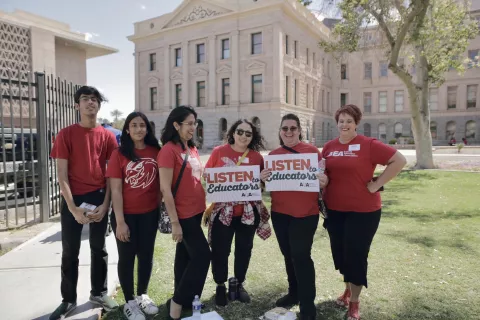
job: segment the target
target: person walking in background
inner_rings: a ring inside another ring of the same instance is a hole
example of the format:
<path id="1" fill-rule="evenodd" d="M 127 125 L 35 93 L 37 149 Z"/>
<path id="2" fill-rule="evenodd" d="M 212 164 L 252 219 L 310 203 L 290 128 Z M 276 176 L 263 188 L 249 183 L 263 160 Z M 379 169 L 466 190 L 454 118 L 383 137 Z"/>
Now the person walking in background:
<path id="1" fill-rule="evenodd" d="M 121 143 L 121 139 L 122 131 L 117 129 L 113 127 L 111 123 L 106 122 L 102 124 L 103 127 L 113 133 L 117 141 L 118 145 L 122 144 Z"/>
<path id="2" fill-rule="evenodd" d="M 250 297 L 243 284 L 245 280 L 251 256 L 255 232 L 264 240 L 272 234 L 268 222 L 270 216 L 262 201 L 254 202 L 231 202 L 215 203 L 211 213 L 208 218 L 209 234 L 209 240 L 212 250 L 212 271 L 214 280 L 217 284 L 215 302 L 217 306 L 227 306 L 227 299 L 225 283 L 228 277 L 228 258 L 230 254 L 232 241 L 235 234 L 235 251 L 234 274 L 238 284 L 234 295 L 241 302 L 246 303 L 251 301 Z M 260 172 L 263 168 L 263 158 L 259 151 L 264 149 L 263 138 L 252 123 L 245 119 L 236 121 L 228 131 L 226 136 L 227 144 L 214 148 L 205 167 L 207 168 L 241 166 L 259 166 Z"/>
<path id="3" fill-rule="evenodd" d="M 347 320 L 359 320 L 359 298 L 362 288 L 367 286 L 367 259 L 371 243 L 379 225 L 381 214 L 381 199 L 379 191 L 385 184 L 398 175 L 406 163 L 404 156 L 395 149 L 373 138 L 358 135 L 356 129 L 362 117 L 360 109 L 354 105 L 345 105 L 336 111 L 335 118 L 340 137 L 326 143 L 322 151 L 323 156 L 326 160 L 326 173 L 329 182 L 324 191 L 323 197 L 327 207 L 328 217 L 326 224 L 330 239 L 331 249 L 335 267 L 343 275 L 345 284 L 345 291 L 337 300 L 337 304 L 348 307 Z M 379 178 L 372 178 L 377 164 L 387 166 Z"/>
<path id="4" fill-rule="evenodd" d="M 288 308 L 300 302 L 300 320 L 314 320 L 316 316 L 316 309 L 314 303 L 316 293 L 314 264 L 311 255 L 311 250 L 315 233 L 319 222 L 318 192 L 284 191 L 271 191 L 272 214 L 272 222 L 280 249 L 284 257 L 289 287 L 288 294 L 276 301 L 276 306 Z M 318 160 L 321 161 L 321 154 L 316 147 L 303 142 L 302 131 L 299 118 L 294 114 L 286 114 L 282 119 L 279 134 L 281 147 L 272 151 L 269 155 L 276 155 L 296 153 L 313 153 L 318 154 Z M 272 174 L 270 170 L 266 169 L 260 174 L 263 182 Z M 326 175 L 320 175 L 320 186 L 324 187 L 327 182 Z"/>
<path id="5" fill-rule="evenodd" d="M 193 108 L 185 106 L 181 106 L 173 109 L 168 117 L 161 136 L 162 148 L 157 157 L 160 176 L 160 185 L 165 204 L 172 226 L 172 239 L 177 242 L 174 266 L 175 289 L 173 298 L 167 301 L 167 307 L 170 317 L 174 319 L 180 318 L 182 307 L 191 307 L 195 295 L 201 296 L 207 275 L 211 256 L 209 245 L 201 227 L 202 217 L 206 207 L 205 198 L 205 192 L 201 182 L 203 167 L 193 139 L 197 123 L 197 114 Z M 178 190 L 174 198 L 171 189 L 180 178 Z M 184 166 L 183 175 L 179 175 Z"/>
<path id="6" fill-rule="evenodd" d="M 80 114 L 80 123 L 69 126 L 61 130 L 57 136 L 51 152 L 51 157 L 57 159 L 58 180 L 62 195 L 61 216 L 62 242 L 61 285 L 62 302 L 49 318 L 55 320 L 67 315 L 76 308 L 79 255 L 83 225 L 89 224 L 89 238 L 91 254 L 91 289 L 90 302 L 100 305 L 108 312 L 119 305 L 107 295 L 107 277 L 108 255 L 105 246 L 105 238 L 108 221 L 107 213 L 110 207 L 110 189 L 106 181 L 105 174 L 107 161 L 117 145 L 114 135 L 97 123 L 97 115 L 102 103 L 106 100 L 96 88 L 88 86 L 83 86 L 77 90 L 74 96 L 75 106 Z"/>
<path id="7" fill-rule="evenodd" d="M 111 222 L 116 238 L 119 257 L 118 266 L 118 274 L 126 302 L 122 311 L 128 320 L 146 320 L 144 314 L 151 315 L 158 313 L 158 308 L 147 294 L 147 290 L 151 275 L 153 262 L 154 249 L 159 216 L 159 206 L 162 200 L 160 192 L 158 169 L 156 160 L 160 147 L 149 122 L 146 116 L 140 112 L 132 112 L 127 116 L 121 135 L 122 142 L 120 147 L 113 152 L 108 164 L 107 175 L 111 188 L 113 208 L 111 216 Z M 136 295 L 134 295 L 134 273 L 135 257 L 138 261 L 137 268 L 137 288 Z"/>

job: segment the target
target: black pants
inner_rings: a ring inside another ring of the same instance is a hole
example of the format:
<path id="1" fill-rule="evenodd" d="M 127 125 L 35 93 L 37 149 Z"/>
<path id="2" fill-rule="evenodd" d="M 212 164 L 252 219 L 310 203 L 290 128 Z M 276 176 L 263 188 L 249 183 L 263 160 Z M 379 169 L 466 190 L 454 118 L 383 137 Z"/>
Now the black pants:
<path id="1" fill-rule="evenodd" d="M 119 257 L 118 266 L 118 272 L 119 280 L 127 302 L 134 299 L 134 274 L 135 256 L 138 260 L 137 273 L 137 297 L 147 293 L 148 285 L 150 280 L 153 263 L 154 248 L 158 225 L 159 211 L 156 209 L 150 212 L 142 214 L 125 214 L 124 218 L 130 232 L 130 242 L 123 242 L 116 238 Z M 113 230 L 116 236 L 117 228 L 115 213 L 111 213 L 111 222 Z"/>
<path id="2" fill-rule="evenodd" d="M 218 284 L 222 284 L 226 282 L 228 277 L 228 258 L 230 254 L 234 234 L 235 236 L 235 251 L 234 270 L 235 278 L 242 284 L 245 280 L 246 274 L 248 269 L 252 251 L 255 232 L 259 222 L 258 214 L 257 213 L 254 225 L 246 225 L 241 222 L 242 217 L 233 217 L 230 226 L 225 226 L 220 220 L 217 214 L 213 223 L 211 234 L 212 262 L 212 270 L 214 281 Z"/>
<path id="3" fill-rule="evenodd" d="M 182 242 L 177 243 L 175 256 L 174 271 L 175 283 L 174 302 L 186 306 L 190 307 L 195 295 L 201 296 L 206 279 L 210 263 L 211 255 L 210 249 L 206 238 L 201 227 L 202 213 L 187 219 L 179 219 L 182 228 L 183 236 Z"/>
<path id="4" fill-rule="evenodd" d="M 76 292 L 78 277 L 79 255 L 83 225 L 77 222 L 70 211 L 64 199 L 62 199 L 61 217 L 62 239 L 61 289 L 63 302 L 76 302 L 77 296 Z M 109 216 L 105 214 L 104 218 L 98 223 L 93 222 L 89 224 L 89 238 L 91 254 L 91 295 L 98 296 L 107 292 L 107 275 L 108 255 L 105 245 L 105 238 Z M 84 202 L 97 206 L 103 203 L 105 195 L 105 189 L 83 195 L 73 196 L 73 199 L 77 208 Z"/>
<path id="5" fill-rule="evenodd" d="M 355 212 L 344 212 L 328 210 L 328 220 L 327 229 L 330 237 L 331 249 L 335 267 L 344 277 L 344 281 L 352 283 L 358 286 L 368 286 L 367 279 L 368 255 L 373 238 L 378 228 L 381 216 L 381 210 L 369 213 Z"/>
<path id="6" fill-rule="evenodd" d="M 316 311 L 314 303 L 316 294 L 315 277 L 315 270 L 313 261 L 311 258 L 311 250 L 315 233 L 319 222 L 319 215 L 314 215 L 302 218 L 297 218 L 284 214 L 272 212 L 272 223 L 280 249 L 284 257 L 289 286 L 289 294 L 298 297 L 300 304 L 300 313 L 303 315 L 316 316 Z"/>

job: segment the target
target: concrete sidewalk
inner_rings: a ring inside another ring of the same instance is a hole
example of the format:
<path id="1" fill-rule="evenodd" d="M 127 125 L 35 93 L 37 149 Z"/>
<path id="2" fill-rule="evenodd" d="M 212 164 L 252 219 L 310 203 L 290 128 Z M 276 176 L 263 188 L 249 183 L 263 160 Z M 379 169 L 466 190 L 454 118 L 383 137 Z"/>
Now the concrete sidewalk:
<path id="1" fill-rule="evenodd" d="M 61 302 L 60 285 L 61 273 L 60 269 L 62 248 L 60 223 L 57 223 L 48 229 L 4 255 L 0 257 L 0 309 L 2 313 L 1 319 L 15 320 L 42 319 L 48 319 L 49 316 Z M 77 290 L 78 297 L 77 302 L 77 310 L 66 319 L 83 319 L 94 320 L 98 319 L 101 311 L 88 302 L 90 288 L 90 251 L 88 238 L 89 232 L 88 224 L 83 229 L 79 263 L 79 276 Z M 108 284 L 109 294 L 113 293 L 118 283 L 117 270 L 118 254 L 115 239 L 113 233 L 107 239 L 106 244 L 109 255 L 108 276 Z"/>

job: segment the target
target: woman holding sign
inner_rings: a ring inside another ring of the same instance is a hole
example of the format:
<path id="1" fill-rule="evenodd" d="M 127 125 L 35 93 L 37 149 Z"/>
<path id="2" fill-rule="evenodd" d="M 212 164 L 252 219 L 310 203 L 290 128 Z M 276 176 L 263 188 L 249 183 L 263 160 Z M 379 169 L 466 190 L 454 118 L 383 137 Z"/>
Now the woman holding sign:
<path id="1" fill-rule="evenodd" d="M 118 267 L 118 275 L 126 301 L 123 312 L 127 319 L 145 319 L 144 313 L 150 315 L 158 313 L 158 308 L 147 295 L 147 290 L 152 270 L 154 249 L 159 213 L 158 209 L 161 201 L 158 173 L 158 168 L 156 160 L 160 147 L 149 122 L 146 116 L 139 112 L 132 112 L 127 117 L 122 131 L 121 145 L 118 149 L 113 151 L 109 161 L 106 175 L 109 179 L 111 190 L 113 206 L 111 217 L 111 224 L 116 237 L 119 256 Z M 137 295 L 134 295 L 134 267 L 136 256 L 138 260 Z"/>
<path id="2" fill-rule="evenodd" d="M 237 283 L 236 288 L 230 288 L 229 297 L 245 303 L 250 301 L 250 297 L 243 284 L 245 279 L 251 256 L 255 231 L 264 240 L 272 234 L 268 223 L 269 217 L 268 211 L 261 200 L 257 201 L 216 202 L 208 218 L 209 232 L 209 239 L 212 250 L 212 273 L 217 286 L 215 300 L 217 306 L 226 306 L 227 300 L 225 283 L 228 276 L 228 262 L 233 238 L 235 234 L 235 253 L 234 272 Z M 259 151 L 264 149 L 262 137 L 255 126 L 247 120 L 239 120 L 231 126 L 226 136 L 227 144 L 214 148 L 205 168 L 231 167 L 238 166 L 259 166 L 259 173 L 263 168 L 263 158 Z M 260 188 L 259 183 L 251 184 Z M 261 198 L 261 189 L 259 193 Z"/>
<path id="3" fill-rule="evenodd" d="M 296 304 L 300 303 L 300 320 L 315 319 L 316 311 L 314 300 L 316 295 L 314 263 L 311 258 L 311 250 L 315 233 L 319 222 L 319 210 L 318 205 L 319 191 L 317 186 L 317 192 L 288 191 L 271 191 L 272 215 L 272 222 L 280 249 L 284 257 L 289 287 L 288 294 L 276 301 L 276 306 L 288 308 Z M 302 141 L 301 127 L 299 119 L 295 114 L 287 114 L 282 118 L 279 135 L 281 147 L 272 151 L 269 155 L 314 154 L 316 162 L 321 160 L 321 154 L 317 148 Z M 262 181 L 267 181 L 275 170 L 266 167 L 261 174 Z M 325 175 L 320 175 L 320 187 L 326 186 L 327 180 Z M 298 162 L 291 162 L 291 166 L 301 166 Z"/>
<path id="4" fill-rule="evenodd" d="M 327 143 L 322 150 L 323 156 L 326 160 L 326 173 L 330 181 L 324 192 L 324 200 L 328 210 L 327 229 L 329 234 L 335 267 L 343 275 L 346 286 L 344 293 L 337 299 L 337 304 L 348 307 L 347 316 L 349 320 L 359 320 L 359 296 L 363 286 L 367 287 L 367 259 L 371 243 L 379 225 L 381 214 L 381 198 L 379 192 L 383 186 L 400 172 L 406 163 L 404 156 L 395 149 L 375 139 L 357 134 L 356 129 L 362 117 L 360 109 L 354 105 L 345 105 L 336 111 L 335 118 L 339 132 L 339 137 Z M 373 178 L 374 170 L 378 164 L 386 166 L 384 172 L 377 178 Z"/>
<path id="5" fill-rule="evenodd" d="M 201 296 L 208 271 L 211 255 L 209 246 L 201 227 L 202 216 L 205 209 L 205 192 L 201 183 L 202 165 L 193 138 L 197 124 L 197 114 L 192 107 L 181 106 L 173 109 L 168 117 L 161 136 L 162 148 L 157 157 L 160 175 L 160 187 L 163 195 L 166 208 L 172 224 L 172 239 L 177 242 L 174 267 L 175 287 L 173 298 L 167 302 L 167 308 L 170 312 L 170 318 L 179 319 L 181 314 L 182 306 L 191 307 L 195 295 Z M 172 193 L 172 188 L 180 178 L 179 186 L 174 199 Z"/>

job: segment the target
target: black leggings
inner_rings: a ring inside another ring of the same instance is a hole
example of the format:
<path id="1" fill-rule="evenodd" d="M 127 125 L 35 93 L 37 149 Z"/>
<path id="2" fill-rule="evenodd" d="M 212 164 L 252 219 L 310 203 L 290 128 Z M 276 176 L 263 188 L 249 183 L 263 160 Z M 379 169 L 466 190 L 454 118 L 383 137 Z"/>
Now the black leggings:
<path id="1" fill-rule="evenodd" d="M 184 219 L 179 219 L 183 234 L 183 238 L 182 242 L 176 244 L 176 249 L 174 267 L 175 289 L 173 301 L 184 306 L 191 306 L 193 300 L 196 295 L 201 296 L 206 279 L 210 263 L 211 255 L 209 245 L 201 226 L 202 216 L 202 212 L 190 218 Z"/>
<path id="2" fill-rule="evenodd" d="M 326 226 L 330 237 L 331 249 L 335 267 L 344 277 L 344 282 L 348 282 L 358 286 L 368 286 L 367 279 L 368 256 L 371 243 L 378 228 L 381 216 L 381 208 L 380 210 L 366 213 L 362 212 L 345 212 L 328 210 L 328 222 Z"/>
<path id="3" fill-rule="evenodd" d="M 119 256 L 118 267 L 118 272 L 119 280 L 127 302 L 134 299 L 134 272 L 135 256 L 138 260 L 137 277 L 137 296 L 141 296 L 142 294 L 146 294 L 152 271 L 155 240 L 157 232 L 159 213 L 158 208 L 150 212 L 142 214 L 125 214 L 124 218 L 130 232 L 130 242 L 123 242 L 116 238 Z M 111 213 L 111 222 L 113 230 L 116 236 L 117 230 L 117 225 L 114 212 Z"/>

